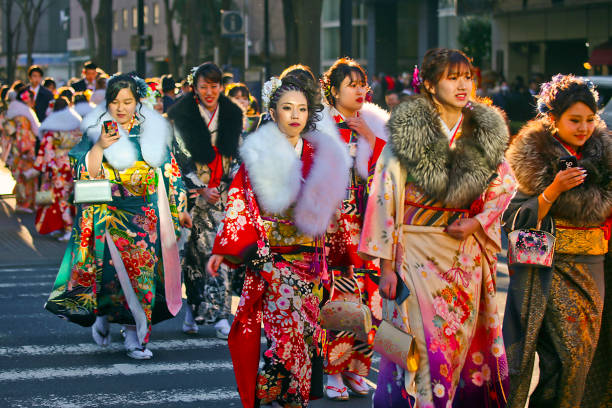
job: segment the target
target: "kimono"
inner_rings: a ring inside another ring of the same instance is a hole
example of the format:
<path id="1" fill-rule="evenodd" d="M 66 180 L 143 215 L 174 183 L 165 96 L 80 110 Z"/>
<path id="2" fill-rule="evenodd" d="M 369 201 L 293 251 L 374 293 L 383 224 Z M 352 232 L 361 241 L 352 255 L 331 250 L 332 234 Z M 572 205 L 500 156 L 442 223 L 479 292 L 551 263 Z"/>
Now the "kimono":
<path id="1" fill-rule="evenodd" d="M 169 109 L 168 116 L 174 122 L 174 137 L 173 150 L 186 185 L 189 189 L 212 188 L 216 187 L 221 196 L 217 203 L 211 205 L 201 195 L 188 203 L 193 225 L 188 239 L 185 244 L 182 266 L 188 305 L 192 308 L 194 319 L 198 324 L 212 323 L 231 317 L 231 296 L 230 287 L 232 268 L 223 263 L 216 278 L 206 274 L 206 265 L 211 254 L 218 226 L 225 214 L 229 185 L 237 169 L 237 150 L 242 130 L 242 110 L 228 98 L 220 96 L 217 108 L 211 115 L 199 102 L 192 92 L 180 99 Z"/>
<path id="2" fill-rule="evenodd" d="M 4 128 L 7 135 L 10 139 L 10 150 L 7 157 L 7 164 L 16 182 L 15 188 L 17 208 L 22 208 L 31 210 L 35 210 L 35 198 L 38 185 L 38 173 L 34 167 L 34 163 L 36 156 L 37 137 L 40 124 L 33 110 L 24 103 L 18 100 L 14 100 L 9 105 L 5 118 Z"/>
<path id="3" fill-rule="evenodd" d="M 80 130 L 81 117 L 69 107 L 58 112 L 52 112 L 41 124 L 40 131 L 43 135 L 40 147 L 33 167 L 42 175 L 41 180 L 40 191 L 51 191 L 53 196 L 53 202 L 39 207 L 36 214 L 35 227 L 40 234 L 47 234 L 57 231 L 70 232 L 72 228 L 75 208 L 71 201 L 73 190 L 73 180 L 68 153 L 81 139 L 82 134 Z"/>
<path id="4" fill-rule="evenodd" d="M 257 399 L 262 405 L 276 401 L 284 407 L 308 407 L 312 369 L 311 358 L 321 353 L 318 346 L 321 334 L 318 318 L 321 295 L 321 279 L 326 280 L 324 251 L 321 239 L 335 210 L 344 196 L 344 188 L 348 183 L 349 159 L 336 134 L 328 134 L 317 130 L 305 133 L 294 149 L 275 123 L 268 123 L 249 136 L 239 151 L 244 162 L 230 186 L 226 215 L 219 228 L 213 251 L 233 264 L 246 263 L 246 275 L 239 304 L 228 340 L 236 378 L 243 406 L 254 407 Z M 264 363 L 258 374 L 260 350 L 261 324 L 269 347 L 263 354 Z"/>
<path id="5" fill-rule="evenodd" d="M 365 201 L 367 197 L 369 177 L 373 170 L 387 139 L 386 123 L 389 117 L 387 112 L 367 102 L 357 114 L 363 118 L 377 137 L 373 151 L 367 142 L 345 124 L 345 120 L 335 108 L 327 106 L 324 115 L 331 117 L 338 128 L 342 142 L 347 148 L 354 163 L 351 173 L 350 182 L 342 205 L 338 207 L 326 235 L 326 243 L 329 248 L 328 265 L 334 271 L 335 283 L 334 301 L 341 298 L 363 302 L 372 309 L 375 326 L 380 321 L 382 300 L 378 292 L 379 271 L 377 266 L 371 261 L 365 261 L 358 256 L 357 252 L 363 219 Z M 367 376 L 371 367 L 372 349 L 370 345 L 355 338 L 355 333 L 328 331 L 327 357 L 324 362 L 326 374 L 336 374 L 348 371 L 361 376 Z M 340 271 L 352 265 L 356 268 L 353 279 L 341 276 Z M 363 299 L 357 299 L 358 291 L 355 285 L 359 285 Z"/>
<path id="6" fill-rule="evenodd" d="M 501 328 L 495 297 L 496 254 L 501 250 L 500 219 L 515 191 L 515 179 L 502 157 L 509 136 L 501 113 L 490 107 L 475 103 L 463 110 L 462 118 L 452 130 L 446 129 L 434 107 L 422 96 L 394 108 L 389 124 L 391 137 L 378 162 L 368 202 L 359 250 L 363 255 L 391 261 L 401 283 L 407 287 L 408 297 L 399 304 L 397 300 L 383 300 L 384 318 L 398 328 L 414 336 L 420 363 L 416 372 L 406 371 L 382 356 L 377 388 L 373 399 L 374 407 L 501 407 L 506 406 L 508 373 Z M 473 217 L 482 227 L 463 241 L 455 239 L 445 232 L 445 228 L 456 220 Z"/>
<path id="7" fill-rule="evenodd" d="M 507 158 L 515 173 L 519 184 L 519 192 L 504 215 L 507 230 L 536 228 L 554 233 L 556 240 L 552 269 L 510 265 L 510 282 L 504 318 L 504 337 L 507 347 L 510 378 L 510 407 L 523 407 L 528 398 L 536 350 L 540 359 L 540 375 L 538 384 L 530 398 L 530 406 L 553 407 L 595 407 L 604 406 L 610 375 L 609 349 L 599 351 L 600 360 L 594 360 L 602 320 L 605 291 L 604 264 L 610 236 L 610 215 L 612 211 L 612 187 L 609 182 L 612 169 L 612 141 L 604 123 L 598 122 L 592 135 L 577 153 L 554 137 L 542 120 L 534 120 L 523 127 L 507 152 Z M 538 228 L 538 197 L 553 181 L 559 170 L 559 158 L 570 155 L 577 157 L 578 165 L 588 171 L 584 183 L 561 194 L 554 202 Z M 609 339 L 611 326 L 607 326 L 605 339 Z M 591 389 L 588 395 L 584 392 L 588 384 Z M 592 361 L 594 366 L 587 383 Z"/>
<path id="8" fill-rule="evenodd" d="M 152 325 L 176 315 L 182 306 L 179 256 L 176 243 L 179 230 L 178 214 L 186 208 L 186 196 L 179 169 L 169 150 L 171 131 L 168 123 L 160 114 L 141 106 L 136 117 L 137 122 L 128 133 L 120 127 L 120 140 L 104 150 L 104 157 L 99 177 L 111 180 L 113 201 L 106 204 L 78 205 L 73 231 L 51 294 L 45 306 L 50 312 L 83 326 L 91 326 L 97 316 L 108 315 L 109 322 L 135 325 L 139 342 L 143 345 L 148 343 Z M 84 118 L 81 128 L 86 135 L 70 154 L 75 181 L 89 178 L 86 160 L 88 152 L 100 136 L 101 122 L 112 119 L 101 105 Z"/>

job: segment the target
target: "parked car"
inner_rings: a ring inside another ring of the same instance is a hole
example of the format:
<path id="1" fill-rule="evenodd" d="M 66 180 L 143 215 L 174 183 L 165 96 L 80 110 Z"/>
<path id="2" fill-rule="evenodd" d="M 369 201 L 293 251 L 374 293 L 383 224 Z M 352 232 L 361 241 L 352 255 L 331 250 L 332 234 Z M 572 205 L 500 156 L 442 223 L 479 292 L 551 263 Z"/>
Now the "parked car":
<path id="1" fill-rule="evenodd" d="M 583 78 L 592 80 L 599 94 L 599 115 L 606 124 L 608 128 L 612 130 L 612 76 L 588 76 Z"/>

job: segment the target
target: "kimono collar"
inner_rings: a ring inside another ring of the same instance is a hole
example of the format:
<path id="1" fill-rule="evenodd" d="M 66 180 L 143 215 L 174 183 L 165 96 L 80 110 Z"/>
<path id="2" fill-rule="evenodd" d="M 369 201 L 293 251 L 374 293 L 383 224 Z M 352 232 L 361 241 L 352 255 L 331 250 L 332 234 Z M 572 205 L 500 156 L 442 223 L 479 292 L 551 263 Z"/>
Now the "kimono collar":
<path id="1" fill-rule="evenodd" d="M 142 106 L 136 110 L 140 130 L 138 137 L 138 142 L 143 159 L 152 167 L 156 168 L 161 166 L 166 161 L 172 136 L 170 125 L 162 115 L 147 107 Z M 130 137 L 124 129 L 119 127 L 120 140 L 104 150 L 104 156 L 111 166 L 119 170 L 124 170 L 132 166 L 139 159 L 138 150 L 134 143 L 130 142 Z M 96 143 L 100 136 L 103 122 L 109 120 L 113 120 L 104 105 L 100 105 L 84 117 L 80 129 L 88 136 L 92 143 Z"/>
<path id="2" fill-rule="evenodd" d="M 347 149 L 343 145 L 334 123 L 317 124 L 317 130 L 304 134 L 303 138 L 313 146 L 314 150 L 313 164 L 304 181 L 302 174 L 302 161 L 285 136 L 273 121 L 261 127 L 247 138 L 239 150 L 259 204 L 264 211 L 276 214 L 282 214 L 294 205 L 293 220 L 297 228 L 306 235 L 315 236 L 324 234 L 331 218 L 344 197 L 349 183 L 349 172 L 351 164 Z M 319 128 L 326 129 L 329 133 L 319 130 Z M 324 117 L 325 122 L 332 119 Z"/>
<path id="3" fill-rule="evenodd" d="M 32 132 L 37 136 L 39 132 L 40 123 L 37 118 L 35 112 L 28 106 L 24 103 L 18 100 L 14 100 L 9 104 L 6 115 L 6 119 L 12 119 L 19 116 L 22 116 L 29 120 L 31 127 Z"/>

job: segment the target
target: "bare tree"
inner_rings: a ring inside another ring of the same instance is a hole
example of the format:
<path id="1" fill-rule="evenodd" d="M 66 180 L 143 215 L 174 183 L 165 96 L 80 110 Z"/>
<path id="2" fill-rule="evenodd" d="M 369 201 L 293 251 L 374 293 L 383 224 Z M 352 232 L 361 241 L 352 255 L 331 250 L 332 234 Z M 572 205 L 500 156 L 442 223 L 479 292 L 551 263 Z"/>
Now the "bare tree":
<path id="1" fill-rule="evenodd" d="M 6 36 L 6 59 L 7 63 L 6 67 L 7 81 L 11 85 L 15 78 L 16 65 L 18 53 L 18 46 L 21 32 L 20 27 L 22 17 L 21 13 L 13 26 L 13 8 L 14 2 L 11 0 L 0 0 L 0 10 L 4 13 L 6 26 L 5 30 Z"/>
<path id="2" fill-rule="evenodd" d="M 293 64 L 299 61 L 311 67 L 314 73 L 319 70 L 321 60 L 318 47 L 312 45 L 320 43 L 322 4 L 322 0 L 283 0 L 285 28 L 287 41 L 287 64 Z"/>
<path id="3" fill-rule="evenodd" d="M 174 21 L 179 20 L 179 16 L 184 16 L 186 9 L 186 1 L 182 0 L 164 0 L 167 44 L 167 51 L 169 63 L 169 72 L 171 73 L 177 78 L 181 76 L 180 71 L 182 60 L 181 54 L 183 42 L 183 24 L 181 24 L 178 34 L 178 39 L 175 39 L 173 25 L 174 27 Z"/>
<path id="4" fill-rule="evenodd" d="M 95 19 L 95 25 L 97 41 L 97 53 L 91 53 L 92 59 L 95 54 L 95 60 L 97 65 L 107 72 L 113 72 L 112 45 L 112 35 L 113 17 L 112 0 L 100 0 L 98 10 Z"/>
<path id="5" fill-rule="evenodd" d="M 16 2 L 21 10 L 23 24 L 25 28 L 26 38 L 27 66 L 31 66 L 33 62 L 32 54 L 33 54 L 34 43 L 40 19 L 50 6 L 52 2 L 45 0 L 20 0 Z"/>
<path id="6" fill-rule="evenodd" d="M 93 0 L 77 0 L 83 11 L 85 16 L 85 20 L 87 32 L 87 36 L 88 52 L 91 58 L 96 54 L 95 49 L 96 51 L 95 36 L 95 30 L 93 14 Z"/>

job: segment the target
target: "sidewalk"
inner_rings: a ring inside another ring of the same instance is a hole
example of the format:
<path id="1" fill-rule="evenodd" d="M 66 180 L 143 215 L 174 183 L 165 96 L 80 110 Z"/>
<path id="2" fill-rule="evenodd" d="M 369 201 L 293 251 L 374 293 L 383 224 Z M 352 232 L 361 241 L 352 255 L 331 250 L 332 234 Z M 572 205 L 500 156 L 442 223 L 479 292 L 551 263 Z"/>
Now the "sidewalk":
<path id="1" fill-rule="evenodd" d="M 15 213 L 15 198 L 11 195 L 0 195 L 0 266 L 4 267 L 13 266 L 46 265 L 59 265 L 67 243 L 62 243 L 51 237 L 42 236 L 36 232 L 34 225 L 35 221 L 35 214 L 29 214 Z"/>

